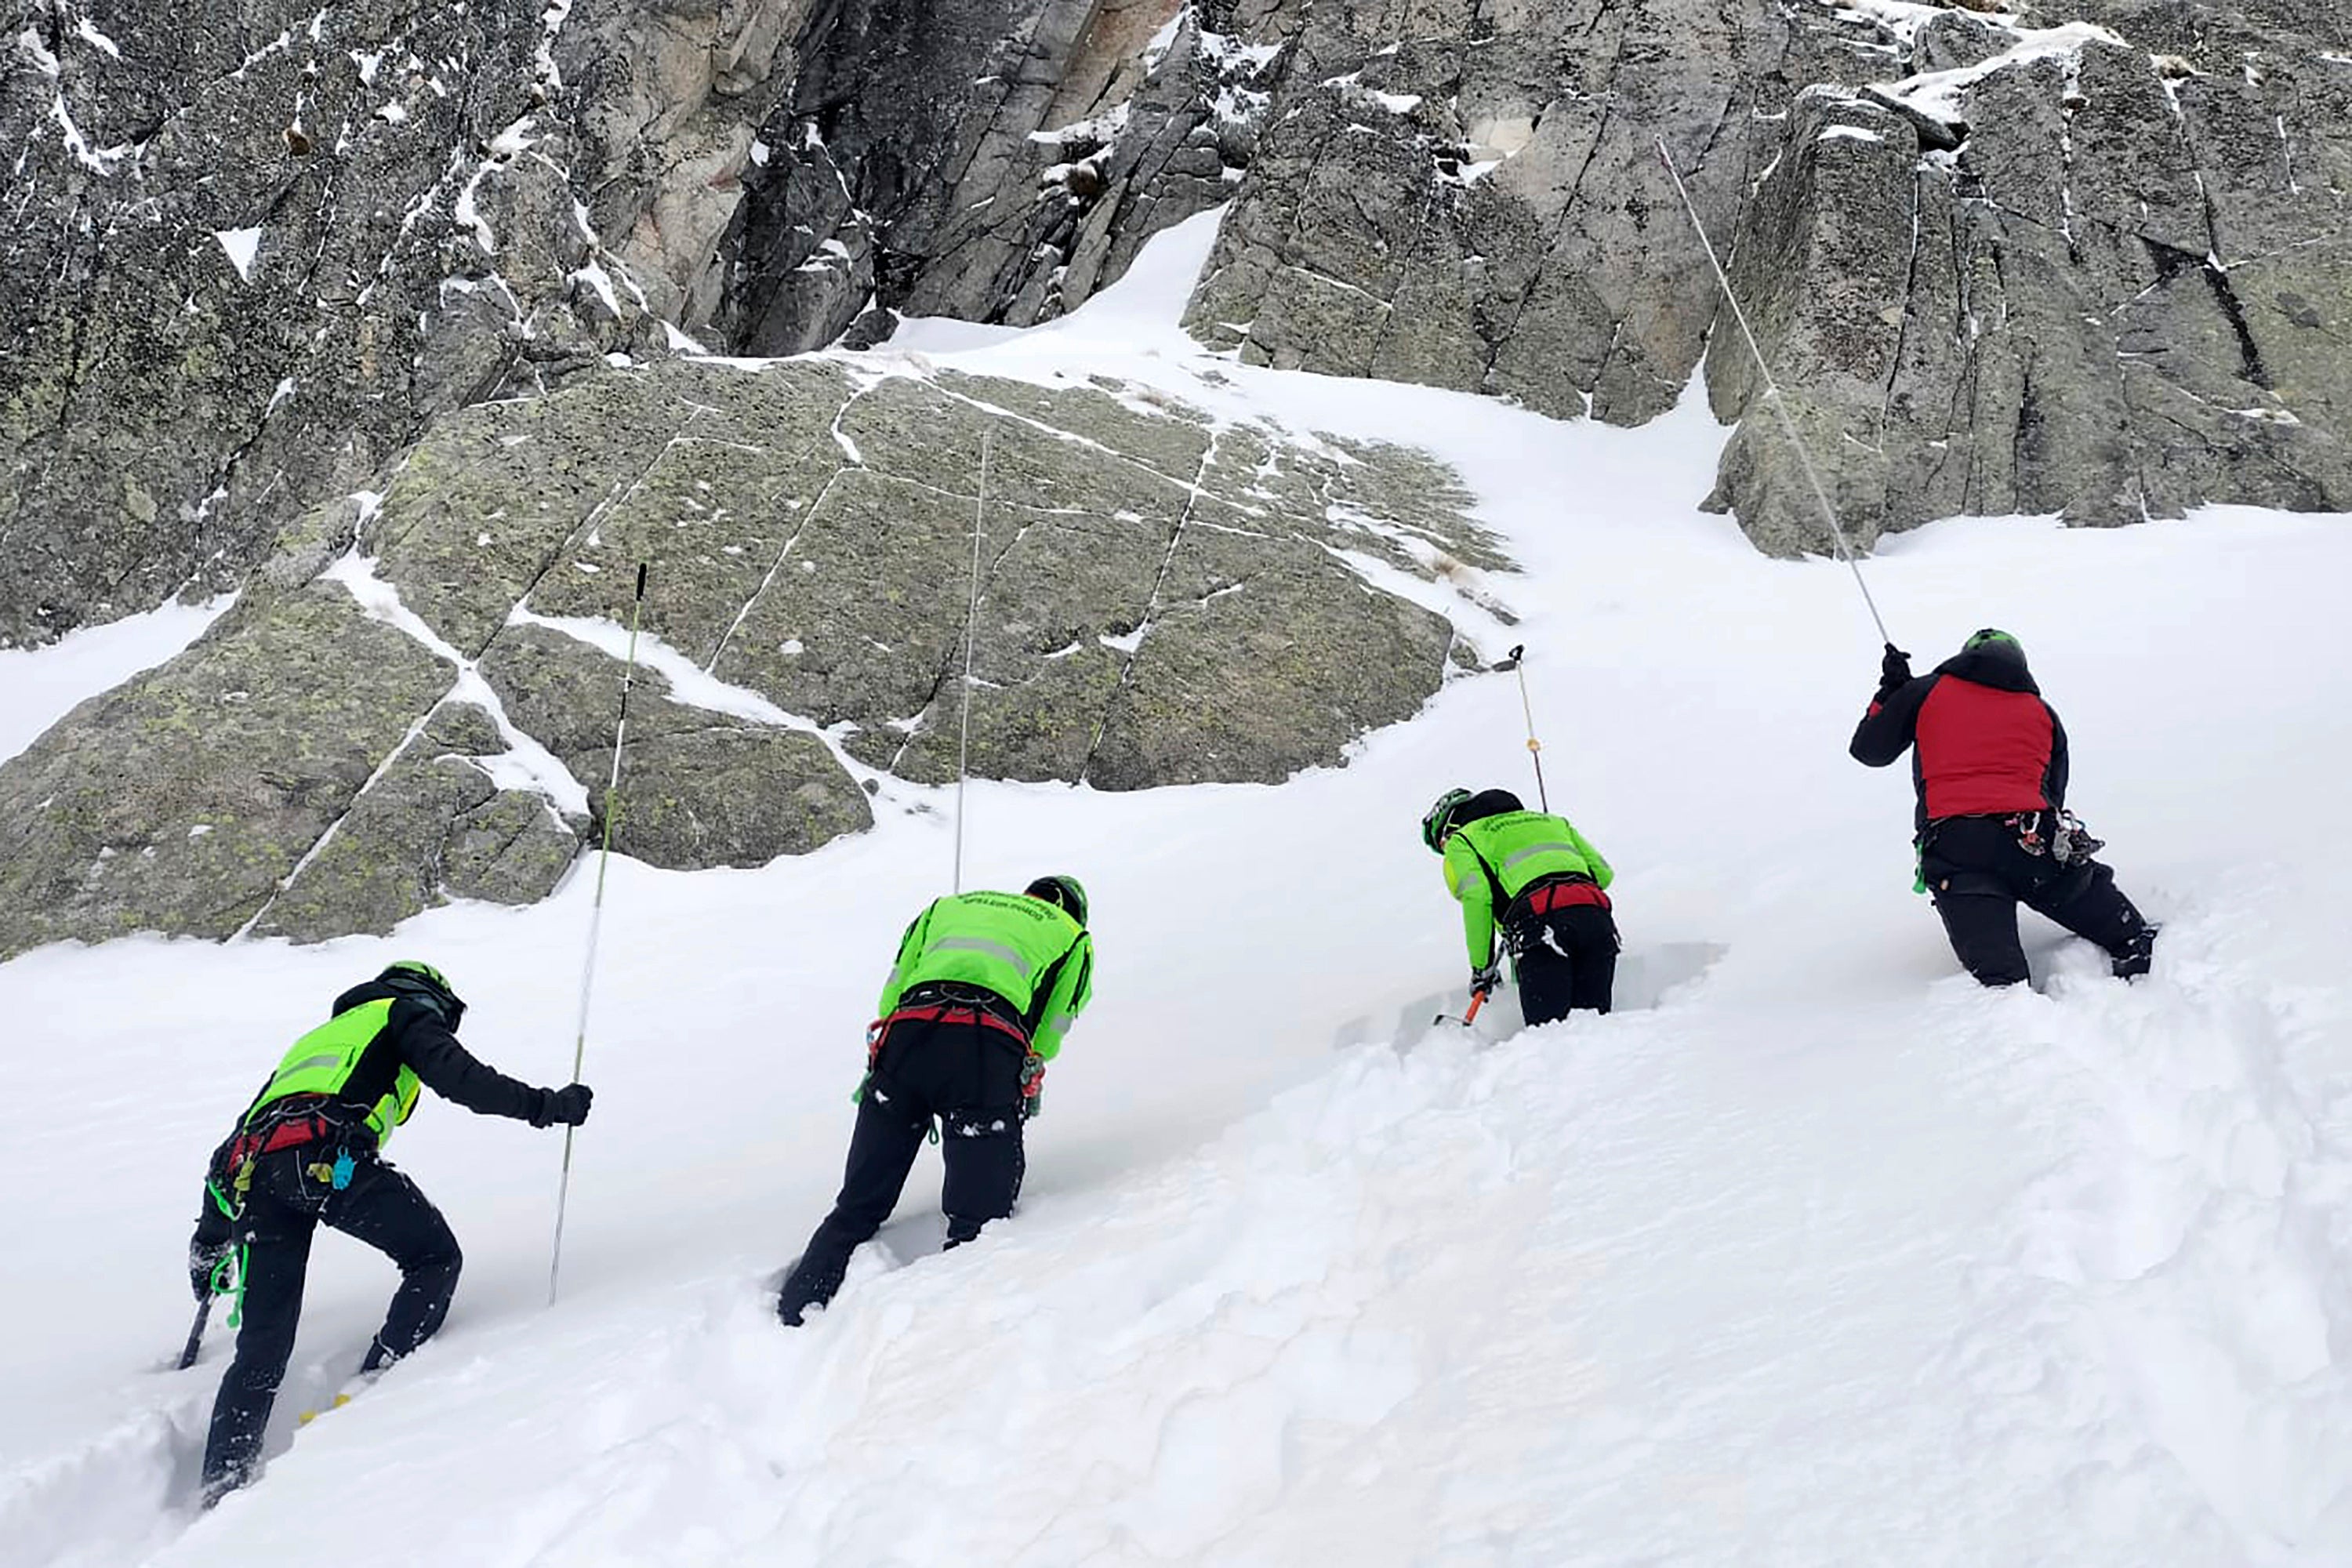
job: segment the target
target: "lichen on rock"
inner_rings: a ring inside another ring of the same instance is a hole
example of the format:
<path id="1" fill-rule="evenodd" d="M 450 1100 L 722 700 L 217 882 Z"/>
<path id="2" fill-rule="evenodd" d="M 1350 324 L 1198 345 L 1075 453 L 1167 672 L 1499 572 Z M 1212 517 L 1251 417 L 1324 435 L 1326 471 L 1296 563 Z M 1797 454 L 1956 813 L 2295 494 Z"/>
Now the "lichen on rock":
<path id="1" fill-rule="evenodd" d="M 81 710 L 0 773 L 10 838 L 0 950 L 137 929 L 313 939 L 391 926 L 454 897 L 523 902 L 546 895 L 609 822 L 613 849 L 662 868 L 754 867 L 871 826 L 867 777 L 944 783 L 959 765 L 967 622 L 972 628 L 970 766 L 980 775 L 1129 789 L 1215 780 L 1271 780 L 1340 761 L 1365 731 L 1409 717 L 1459 665 L 1455 630 L 1433 605 L 1461 602 L 1456 575 L 1508 569 L 1452 471 L 1418 453 L 1218 420 L 1170 396 L 1114 382 L 1064 387 L 818 358 L 751 368 L 698 361 L 601 374 L 546 396 L 456 411 L 362 492 L 313 509 L 280 531 L 247 598 L 182 657 Z M 156 769 L 167 786 L 91 787 L 74 760 L 93 754 Z M 607 797 L 631 621 L 641 637 L 619 791 Z M 1398 572 L 1423 584 L 1426 605 L 1390 592 Z"/>

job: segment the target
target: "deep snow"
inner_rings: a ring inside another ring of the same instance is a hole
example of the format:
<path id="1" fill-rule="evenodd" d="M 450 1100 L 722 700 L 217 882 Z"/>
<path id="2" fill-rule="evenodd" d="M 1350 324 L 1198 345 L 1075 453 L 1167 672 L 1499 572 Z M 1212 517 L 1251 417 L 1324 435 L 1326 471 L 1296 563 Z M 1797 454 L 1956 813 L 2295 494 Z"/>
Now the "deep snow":
<path id="1" fill-rule="evenodd" d="M 613 863 L 587 1052 L 597 1111 L 578 1142 L 560 1305 L 544 1306 L 559 1137 L 428 1101 L 390 1150 L 448 1213 L 469 1261 L 443 1337 L 279 1454 L 258 1486 L 191 1521 L 192 1469 L 227 1336 L 189 1373 L 162 1371 L 187 1327 L 182 1252 L 203 1158 L 283 1047 L 342 986 L 401 954 L 440 963 L 467 996 L 477 1052 L 537 1082 L 568 1074 L 593 867 L 538 909 L 446 908 L 381 941 L 57 946 L 0 965 L 0 1011 L 20 1021 L 0 1146 L 15 1233 L 0 1271 L 0 1563 L 535 1563 L 2325 1564 L 2352 1561 L 2352 1391 L 2332 1354 L 2352 1331 L 2352 993 L 2342 977 L 2352 845 L 2336 811 L 2352 748 L 2352 681 L 2323 631 L 2352 572 L 2347 521 L 2226 510 L 2108 533 L 2027 520 L 1949 521 L 1891 542 L 1864 569 L 1894 630 L 1925 667 L 1984 623 L 2018 632 L 2074 742 L 2074 797 L 2131 893 L 2167 925 L 2153 979 L 2132 988 L 2028 917 L 2040 991 L 1986 994 L 1958 975 L 1910 876 L 1908 781 L 1853 765 L 1843 748 L 1876 675 L 1874 636 L 1843 566 L 1769 562 L 1696 506 L 1723 439 L 1698 397 L 1643 431 L 1561 425 L 1462 395 L 1255 371 L 1203 355 L 1171 327 L 1214 217 L 1161 237 L 1124 283 L 1064 322 L 1024 333 L 918 322 L 888 364 L 1143 380 L 1224 416 L 1423 444 L 1457 465 L 1527 571 L 1457 579 L 1523 618 L 1462 622 L 1486 658 L 1521 640 L 1551 796 L 1615 861 L 1629 953 L 1663 1005 L 1525 1032 L 1391 1027 L 1463 979 L 1457 921 L 1415 823 L 1448 784 L 1530 786 L 1517 684 L 1496 675 L 1454 681 L 1416 720 L 1287 784 L 1113 794 L 978 784 L 967 800 L 968 885 L 1076 870 L 1094 896 L 1099 994 L 1053 1073 L 1021 1214 L 974 1247 L 902 1268 L 937 1245 L 935 1161 L 829 1314 L 791 1334 L 767 1316 L 771 1287 L 832 1194 L 866 1017 L 903 921 L 950 880 L 952 793 L 887 785 L 875 832 L 759 871 L 677 875 Z M 176 609 L 0 661 L 0 752 L 202 627 Z M 348 1372 L 381 1314 L 391 1271 L 355 1243 L 322 1238 L 281 1426 Z"/>

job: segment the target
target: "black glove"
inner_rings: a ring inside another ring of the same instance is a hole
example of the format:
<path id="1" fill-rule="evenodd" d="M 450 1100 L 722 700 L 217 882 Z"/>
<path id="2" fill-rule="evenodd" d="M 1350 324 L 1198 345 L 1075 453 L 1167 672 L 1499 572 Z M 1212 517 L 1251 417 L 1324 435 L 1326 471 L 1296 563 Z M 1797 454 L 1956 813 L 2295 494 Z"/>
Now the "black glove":
<path id="1" fill-rule="evenodd" d="M 1913 679 L 1908 654 L 1889 642 L 1885 645 L 1879 691 L 1882 698 Z"/>
<path id="2" fill-rule="evenodd" d="M 532 1126 L 541 1128 L 555 1124 L 577 1127 L 588 1119 L 593 1092 L 584 1084 L 574 1083 L 561 1089 L 541 1091 L 541 1104 L 530 1120 Z"/>
<path id="3" fill-rule="evenodd" d="M 214 1294 L 215 1275 L 220 1265 L 234 1250 L 228 1241 L 209 1242 L 199 1238 L 191 1240 L 188 1255 L 189 1278 L 194 1299 L 201 1302 Z"/>
<path id="4" fill-rule="evenodd" d="M 1471 990 L 1474 994 L 1489 994 L 1502 983 L 1498 964 L 1490 964 L 1485 967 L 1474 969 L 1471 979 Z"/>

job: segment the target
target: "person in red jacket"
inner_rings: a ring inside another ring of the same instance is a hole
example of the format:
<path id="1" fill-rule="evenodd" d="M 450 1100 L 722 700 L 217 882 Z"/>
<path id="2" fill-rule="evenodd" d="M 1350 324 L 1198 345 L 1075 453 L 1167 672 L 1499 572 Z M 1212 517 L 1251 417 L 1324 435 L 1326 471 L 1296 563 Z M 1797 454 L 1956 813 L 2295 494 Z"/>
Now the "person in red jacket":
<path id="1" fill-rule="evenodd" d="M 1969 636 L 1959 653 L 1924 677 L 1913 679 L 1906 654 L 1887 644 L 1879 689 L 1852 738 L 1851 754 L 1867 766 L 1885 766 L 1912 751 L 1920 871 L 1959 962 L 1986 986 L 2014 984 L 2029 978 L 2015 913 L 2021 902 L 2107 952 L 2115 975 L 2128 979 L 2148 973 L 2156 930 L 2116 886 L 2112 869 L 2091 857 L 2098 847 L 2064 810 L 2069 764 L 2065 731 L 2030 673 L 2021 644 L 2008 632 L 1987 627 Z"/>

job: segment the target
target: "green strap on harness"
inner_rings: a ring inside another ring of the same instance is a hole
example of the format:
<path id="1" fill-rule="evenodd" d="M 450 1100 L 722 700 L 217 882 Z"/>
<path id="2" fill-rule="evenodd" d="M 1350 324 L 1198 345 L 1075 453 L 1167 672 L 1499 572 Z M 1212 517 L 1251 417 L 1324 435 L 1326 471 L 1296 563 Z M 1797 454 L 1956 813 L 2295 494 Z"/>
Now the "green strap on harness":
<path id="1" fill-rule="evenodd" d="M 234 1294 L 226 1324 L 231 1330 L 240 1327 L 247 1278 L 248 1246 L 241 1242 L 215 1264 L 207 1282 L 213 1295 Z M 208 1178 L 205 1189 L 215 1207 L 233 1223 L 242 1215 L 243 1195 L 249 1188 L 253 1163 L 249 1158 L 238 1170 L 233 1185 L 237 1197 L 235 1202 Z M 227 1270 L 229 1278 L 225 1281 L 224 1272 Z"/>
<path id="2" fill-rule="evenodd" d="M 214 1268 L 208 1283 L 212 1295 L 230 1294 L 233 1298 L 226 1323 L 231 1330 L 240 1327 L 247 1284 L 248 1247 L 240 1243 L 233 1251 L 225 1255 Z"/>

